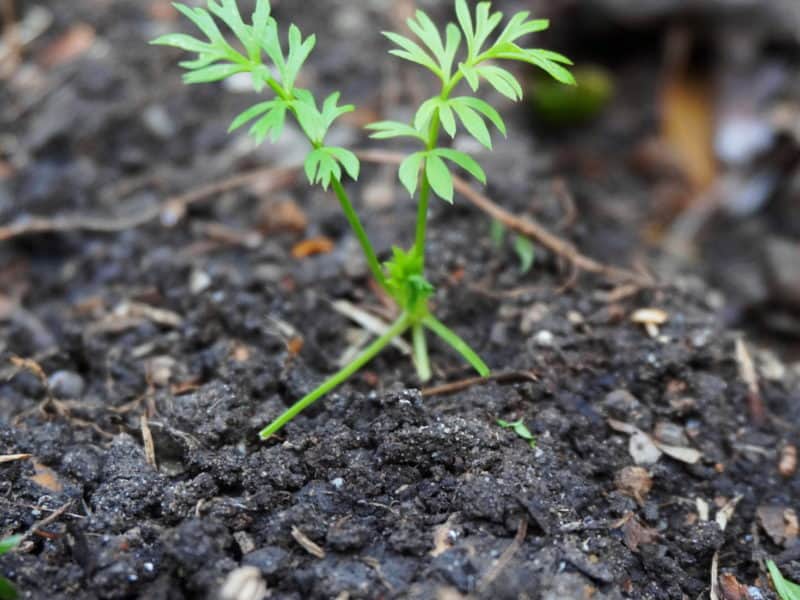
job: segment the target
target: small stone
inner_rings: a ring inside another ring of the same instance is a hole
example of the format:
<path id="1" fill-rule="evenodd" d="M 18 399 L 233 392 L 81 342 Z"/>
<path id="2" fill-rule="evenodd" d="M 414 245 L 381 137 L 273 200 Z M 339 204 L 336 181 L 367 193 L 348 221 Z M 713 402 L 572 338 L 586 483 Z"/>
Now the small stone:
<path id="1" fill-rule="evenodd" d="M 553 347 L 555 339 L 553 334 L 550 331 L 544 330 L 537 333 L 534 337 L 534 341 L 538 346 L 543 347 Z"/>
<path id="2" fill-rule="evenodd" d="M 258 568 L 247 566 L 238 568 L 229 573 L 219 593 L 220 600 L 263 600 L 267 594 L 267 587 Z"/>
<path id="3" fill-rule="evenodd" d="M 650 410 L 646 407 L 631 393 L 627 390 L 623 389 L 616 389 L 606 395 L 602 402 L 602 406 L 607 416 L 626 422 L 631 423 L 644 430 L 650 430 L 652 423 L 652 416 Z"/>
<path id="4" fill-rule="evenodd" d="M 56 398 L 73 399 L 79 398 L 83 393 L 85 386 L 84 379 L 78 374 L 72 371 L 64 370 L 58 370 L 49 377 L 48 384 L 51 392 Z"/>
<path id="5" fill-rule="evenodd" d="M 655 425 L 654 435 L 659 441 L 665 444 L 675 446 L 689 446 L 689 441 L 682 427 L 673 423 L 664 421 L 660 421 Z"/>
<path id="6" fill-rule="evenodd" d="M 173 138 L 177 130 L 175 123 L 165 108 L 161 105 L 151 105 L 146 109 L 142 115 L 142 119 L 145 126 L 148 131 L 160 139 L 165 140 Z"/>
<path id="7" fill-rule="evenodd" d="M 335 478 L 330 482 L 332 486 L 338 490 L 342 489 L 344 485 L 344 479 L 340 477 L 336 477 L 338 478 Z"/>
<path id="8" fill-rule="evenodd" d="M 197 294 L 201 293 L 209 288 L 212 282 L 212 280 L 208 273 L 202 270 L 198 269 L 192 272 L 190 279 L 189 287 L 192 294 Z"/>
<path id="9" fill-rule="evenodd" d="M 159 356 L 151 359 L 147 365 L 147 373 L 150 380 L 153 384 L 159 387 L 164 387 L 168 385 L 172 376 L 177 362 L 172 357 L 166 356 Z"/>

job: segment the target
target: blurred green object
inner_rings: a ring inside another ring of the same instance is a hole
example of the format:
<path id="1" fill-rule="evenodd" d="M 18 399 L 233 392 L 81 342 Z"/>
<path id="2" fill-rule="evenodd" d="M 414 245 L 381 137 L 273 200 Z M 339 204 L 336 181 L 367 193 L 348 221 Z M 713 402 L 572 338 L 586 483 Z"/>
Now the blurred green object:
<path id="1" fill-rule="evenodd" d="M 539 76 L 534 78 L 529 87 L 529 98 L 534 111 L 539 118 L 551 125 L 566 126 L 584 123 L 599 115 L 608 104 L 614 93 L 614 83 L 609 71 L 601 67 L 588 65 L 575 68 L 573 72 L 577 83 L 575 86 L 563 86 Z"/>

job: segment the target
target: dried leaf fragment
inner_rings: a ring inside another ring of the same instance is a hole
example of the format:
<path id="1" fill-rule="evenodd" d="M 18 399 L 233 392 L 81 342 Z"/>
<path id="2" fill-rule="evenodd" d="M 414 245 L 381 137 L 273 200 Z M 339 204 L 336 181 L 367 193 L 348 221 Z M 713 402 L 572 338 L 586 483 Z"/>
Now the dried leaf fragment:
<path id="1" fill-rule="evenodd" d="M 315 543 L 298 528 L 293 525 L 291 532 L 292 537 L 310 554 L 320 559 L 325 557 L 325 550 Z"/>
<path id="2" fill-rule="evenodd" d="M 633 552 L 637 552 L 639 546 L 653 543 L 658 539 L 659 535 L 658 530 L 646 526 L 633 514 L 622 526 L 624 544 Z"/>
<path id="3" fill-rule="evenodd" d="M 728 573 L 724 573 L 719 576 L 719 583 L 721 595 L 721 600 L 752 600 L 752 596 L 748 592 L 747 586 L 739 582 L 734 575 Z"/>
<path id="4" fill-rule="evenodd" d="M 778 505 L 762 505 L 757 508 L 756 514 L 759 522 L 764 530 L 773 541 L 775 543 L 785 547 L 790 545 L 798 538 L 798 517 L 794 509 Z"/>
<path id="5" fill-rule="evenodd" d="M 221 600 L 263 600 L 267 594 L 267 587 L 258 568 L 251 566 L 244 566 L 236 569 L 230 572 L 226 578 L 220 591 L 219 596 Z"/>
<path id="6" fill-rule="evenodd" d="M 304 240 L 300 242 L 293 247 L 291 252 L 293 257 L 299 259 L 321 254 L 327 254 L 333 251 L 334 245 L 333 241 L 326 237 L 322 236 Z"/>
<path id="7" fill-rule="evenodd" d="M 53 470 L 37 461 L 34 461 L 34 475 L 29 479 L 41 487 L 51 492 L 56 493 L 63 491 L 63 485 L 59 479 L 57 473 Z"/>
<path id="8" fill-rule="evenodd" d="M 94 43 L 96 37 L 95 30 L 89 25 L 85 23 L 80 23 L 73 26 L 64 34 L 47 47 L 40 56 L 40 61 L 42 65 L 48 68 L 54 67 L 71 61 L 86 53 Z"/>
<path id="9" fill-rule="evenodd" d="M 646 469 L 638 466 L 629 466 L 620 470 L 615 477 L 615 484 L 618 490 L 623 493 L 634 498 L 638 504 L 642 505 L 646 496 L 650 492 L 653 483 L 652 478 Z"/>

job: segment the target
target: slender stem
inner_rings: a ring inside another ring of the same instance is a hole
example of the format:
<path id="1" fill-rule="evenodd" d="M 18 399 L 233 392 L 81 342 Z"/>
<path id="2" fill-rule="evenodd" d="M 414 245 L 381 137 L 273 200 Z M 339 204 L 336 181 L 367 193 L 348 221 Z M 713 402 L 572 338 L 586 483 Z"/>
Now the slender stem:
<path id="1" fill-rule="evenodd" d="M 267 439 L 278 431 L 298 414 L 317 400 L 340 385 L 369 362 L 394 339 L 403 334 L 409 325 L 409 316 L 404 313 L 385 333 L 373 342 L 354 360 L 322 383 L 322 384 L 294 404 L 259 433 L 261 439 Z"/>
<path id="2" fill-rule="evenodd" d="M 421 273 L 424 274 L 425 252 L 425 246 L 428 212 L 429 200 L 431 188 L 427 175 L 423 171 L 418 206 L 415 245 L 414 249 L 417 256 L 421 262 Z M 439 113 L 437 109 L 433 114 L 430 126 L 427 147 L 428 152 L 436 147 L 438 140 L 440 125 Z"/>
<path id="3" fill-rule="evenodd" d="M 419 377 L 422 382 L 426 382 L 430 380 L 432 375 L 431 371 L 426 338 L 424 327 L 421 323 L 415 323 L 412 328 L 413 348 L 415 363 Z"/>
<path id="4" fill-rule="evenodd" d="M 364 228 L 344 188 L 338 179 L 332 177 L 331 184 L 333 189 L 340 202 L 343 211 L 361 246 L 367 260 L 368 265 L 373 275 L 377 282 L 384 290 L 388 290 L 385 275 L 381 267 L 374 249 Z"/>
<path id="5" fill-rule="evenodd" d="M 429 200 L 431 188 L 426 174 L 423 172 L 418 203 L 417 212 L 416 233 L 414 251 L 417 256 L 421 259 L 421 272 L 424 273 L 425 247 Z"/>
<path id="6" fill-rule="evenodd" d="M 490 375 L 490 369 L 484 362 L 457 334 L 447 327 L 432 315 L 429 315 L 423 320 L 423 324 L 429 328 L 458 352 L 464 359 L 468 361 L 479 374 L 483 377 Z"/>

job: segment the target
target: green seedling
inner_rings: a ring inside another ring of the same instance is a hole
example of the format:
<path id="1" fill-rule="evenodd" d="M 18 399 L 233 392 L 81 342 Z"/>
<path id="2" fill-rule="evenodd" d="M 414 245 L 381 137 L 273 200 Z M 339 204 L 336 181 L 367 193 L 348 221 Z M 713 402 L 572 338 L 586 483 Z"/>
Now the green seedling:
<path id="1" fill-rule="evenodd" d="M 774 562 L 770 560 L 766 563 L 775 588 L 781 600 L 800 600 L 800 585 L 785 579 Z"/>
<path id="2" fill-rule="evenodd" d="M 536 439 L 524 423 L 522 419 L 516 421 L 510 422 L 500 419 L 496 421 L 501 428 L 513 430 L 517 436 L 527 441 L 533 450 L 536 446 Z"/>
<path id="3" fill-rule="evenodd" d="M 536 249 L 534 243 L 527 237 L 520 235 L 513 236 L 513 248 L 519 260 L 519 269 L 521 274 L 527 274 L 533 266 L 536 255 Z M 498 249 L 502 247 L 505 240 L 506 232 L 505 226 L 499 221 L 493 220 L 491 224 L 490 236 L 494 245 Z"/>
<path id="4" fill-rule="evenodd" d="M 7 579 L 1 576 L 0 577 L 0 600 L 15 600 L 17 597 L 17 592 L 15 586 Z M 16 535 L 0 540 L 0 555 L 6 554 L 15 548 L 21 543 L 23 536 L 21 535 Z"/>
<path id="5" fill-rule="evenodd" d="M 536 65 L 561 83 L 574 84 L 567 58 L 549 50 L 521 47 L 520 38 L 548 28 L 548 20 L 530 20 L 527 12 L 516 13 L 501 30 L 502 13 L 492 12 L 490 2 L 480 2 L 472 11 L 465 0 L 455 0 L 457 23 L 448 23 L 442 35 L 428 15 L 419 10 L 407 23 L 416 40 L 390 31 L 384 34 L 396 47 L 389 53 L 426 68 L 440 84 L 440 93 L 421 104 L 410 123 L 382 121 L 367 126 L 374 139 L 408 138 L 422 147 L 408 156 L 398 168 L 399 179 L 411 196 L 418 199 L 415 241 L 411 249 L 394 248 L 389 262 L 380 261 L 342 183 L 345 175 L 356 181 L 359 174 L 359 160 L 351 150 L 326 144 L 326 136 L 337 118 L 354 109 L 353 105 L 340 105 L 338 92 L 319 102 L 312 92 L 297 87 L 298 75 L 315 45 L 315 36 L 304 37 L 296 26 L 291 24 L 284 44 L 268 0 L 258 0 L 249 23 L 242 18 L 235 0 L 208 0 L 206 9 L 176 4 L 176 8 L 197 26 L 207 39 L 177 33 L 163 36 L 153 42 L 197 54 L 195 59 L 183 62 L 186 84 L 216 82 L 241 73 L 249 74 L 255 92 L 268 91 L 274 97 L 251 107 L 233 120 L 231 131 L 250 123 L 249 133 L 260 143 L 268 137 L 277 142 L 288 116 L 297 122 L 311 144 L 304 168 L 310 183 L 332 189 L 359 242 L 374 280 L 397 304 L 399 316 L 389 328 L 352 361 L 295 404 L 259 433 L 263 440 L 272 436 L 304 409 L 348 379 L 398 337 L 411 333 L 414 365 L 422 382 L 432 377 L 426 335 L 432 332 L 455 350 L 483 377 L 490 373 L 488 366 L 465 342 L 433 315 L 428 301 L 435 290 L 425 277 L 425 254 L 429 199 L 434 195 L 451 204 L 454 200 L 453 167 L 460 168 L 485 184 L 487 174 L 473 157 L 441 144 L 442 131 L 452 139 L 460 128 L 491 150 L 493 141 L 487 123 L 505 135 L 507 129 L 497 109 L 474 95 L 484 82 L 511 101 L 521 100 L 524 90 L 514 75 L 496 63 L 514 61 Z M 216 23 L 222 21 L 238 40 L 238 48 L 228 42 Z M 455 94 L 464 81 L 473 94 Z"/>

